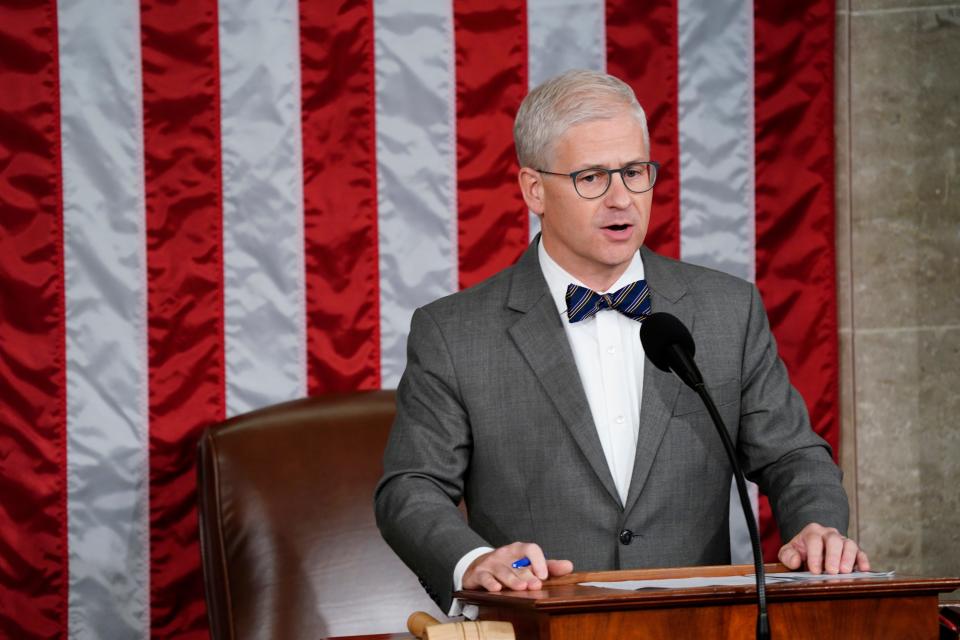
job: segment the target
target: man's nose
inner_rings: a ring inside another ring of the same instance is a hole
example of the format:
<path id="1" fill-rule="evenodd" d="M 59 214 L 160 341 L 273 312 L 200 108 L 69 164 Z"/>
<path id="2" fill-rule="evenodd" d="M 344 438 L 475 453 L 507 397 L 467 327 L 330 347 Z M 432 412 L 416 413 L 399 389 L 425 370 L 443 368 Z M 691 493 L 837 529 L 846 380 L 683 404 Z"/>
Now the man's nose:
<path id="1" fill-rule="evenodd" d="M 622 173 L 618 173 L 610 175 L 611 183 L 604 197 L 606 205 L 612 208 L 625 208 L 629 206 L 631 201 L 630 191 L 626 188 Z"/>

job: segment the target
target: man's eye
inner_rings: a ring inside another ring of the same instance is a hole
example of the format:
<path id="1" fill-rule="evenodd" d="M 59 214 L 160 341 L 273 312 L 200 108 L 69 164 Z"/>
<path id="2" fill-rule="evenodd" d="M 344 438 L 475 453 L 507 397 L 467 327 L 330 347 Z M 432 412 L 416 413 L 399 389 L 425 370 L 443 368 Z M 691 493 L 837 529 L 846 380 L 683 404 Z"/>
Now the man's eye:
<path id="1" fill-rule="evenodd" d="M 582 173 L 578 176 L 578 180 L 584 183 L 589 184 L 594 182 L 600 180 L 602 176 L 602 172 L 591 171 L 593 172 L 588 172 Z"/>

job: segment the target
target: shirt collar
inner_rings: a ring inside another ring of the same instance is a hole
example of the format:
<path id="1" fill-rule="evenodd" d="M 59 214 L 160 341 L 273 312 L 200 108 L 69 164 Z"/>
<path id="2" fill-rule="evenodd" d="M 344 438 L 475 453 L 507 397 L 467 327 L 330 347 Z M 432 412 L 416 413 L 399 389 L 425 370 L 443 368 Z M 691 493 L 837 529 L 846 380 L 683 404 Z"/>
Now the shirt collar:
<path id="1" fill-rule="evenodd" d="M 565 296 L 569 283 L 588 288 L 584 283 L 564 270 L 547 252 L 541 239 L 538 246 L 538 253 L 539 263 L 550 292 L 560 313 L 565 315 L 567 307 Z M 627 269 L 609 289 L 609 291 L 616 291 L 630 283 L 639 280 L 644 279 L 645 275 L 643 262 L 638 250 L 634 255 Z"/>

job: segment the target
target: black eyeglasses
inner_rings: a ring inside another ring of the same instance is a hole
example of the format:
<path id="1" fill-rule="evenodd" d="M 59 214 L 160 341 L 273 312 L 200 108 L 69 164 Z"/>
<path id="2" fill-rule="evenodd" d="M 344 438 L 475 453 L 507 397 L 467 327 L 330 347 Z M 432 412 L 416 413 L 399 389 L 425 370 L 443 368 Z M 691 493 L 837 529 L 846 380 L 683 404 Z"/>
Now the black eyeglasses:
<path id="1" fill-rule="evenodd" d="M 608 190 L 612 181 L 612 174 L 620 174 L 626 188 L 633 193 L 643 193 L 652 189 L 655 183 L 660 163 L 653 161 L 631 163 L 619 169 L 610 169 L 599 167 L 593 167 L 576 171 L 571 173 L 559 173 L 538 169 L 539 173 L 558 176 L 565 176 L 570 177 L 578 195 L 585 199 L 595 199 L 604 195 Z"/>

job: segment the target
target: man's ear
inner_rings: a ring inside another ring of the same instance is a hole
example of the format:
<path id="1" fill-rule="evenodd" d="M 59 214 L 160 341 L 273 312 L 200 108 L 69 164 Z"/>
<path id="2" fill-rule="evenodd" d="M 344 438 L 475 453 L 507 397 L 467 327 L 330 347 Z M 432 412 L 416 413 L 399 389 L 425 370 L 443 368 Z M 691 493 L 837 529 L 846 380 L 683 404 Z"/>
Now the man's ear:
<path id="1" fill-rule="evenodd" d="M 523 198 L 529 210 L 538 215 L 542 216 L 544 212 L 544 203 L 542 175 L 538 172 L 528 167 L 522 167 L 519 172 L 518 176 L 518 180 Z"/>

